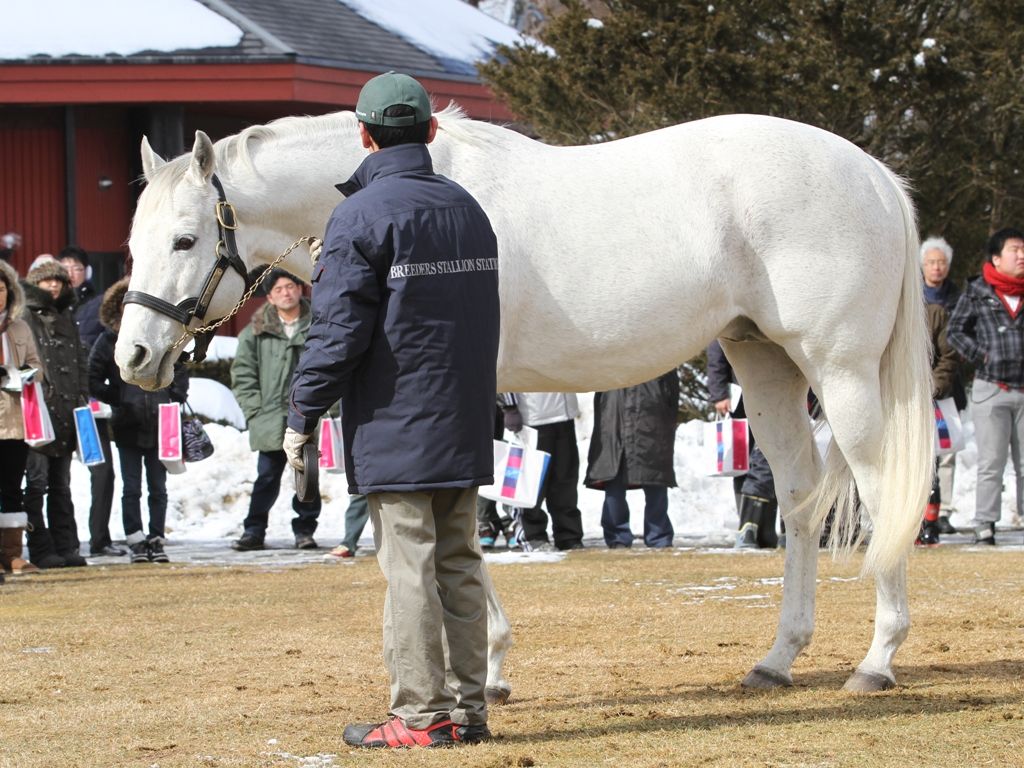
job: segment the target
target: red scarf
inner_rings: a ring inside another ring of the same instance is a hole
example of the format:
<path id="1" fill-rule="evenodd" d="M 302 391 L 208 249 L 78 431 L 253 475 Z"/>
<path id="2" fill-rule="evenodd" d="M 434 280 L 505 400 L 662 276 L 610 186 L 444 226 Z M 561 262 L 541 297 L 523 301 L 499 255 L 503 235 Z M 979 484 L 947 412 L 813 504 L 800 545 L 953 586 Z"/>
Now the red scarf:
<path id="1" fill-rule="evenodd" d="M 1017 316 L 1024 304 L 1024 298 L 1019 302 L 1016 309 L 1012 308 L 1006 300 L 1006 296 L 1012 296 L 1019 297 L 1024 296 L 1024 278 L 1015 278 L 1004 274 L 998 271 L 991 262 L 986 262 L 983 266 L 983 278 L 993 289 L 1013 318 Z"/>

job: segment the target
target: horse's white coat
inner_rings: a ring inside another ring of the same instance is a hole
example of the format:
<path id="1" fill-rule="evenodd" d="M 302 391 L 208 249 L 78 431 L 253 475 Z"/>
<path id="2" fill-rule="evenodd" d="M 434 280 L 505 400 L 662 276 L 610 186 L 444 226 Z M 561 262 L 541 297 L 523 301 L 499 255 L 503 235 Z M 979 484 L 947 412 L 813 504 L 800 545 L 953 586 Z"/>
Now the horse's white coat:
<path id="1" fill-rule="evenodd" d="M 878 578 L 878 610 L 872 647 L 852 681 L 861 688 L 892 683 L 891 658 L 908 630 L 904 562 L 925 502 L 931 462 L 930 378 L 911 203 L 898 180 L 877 162 L 841 138 L 805 125 L 761 116 L 740 115 L 707 119 L 602 145 L 551 148 L 501 128 L 468 120 L 446 109 L 431 151 L 436 170 L 463 184 L 482 203 L 499 238 L 502 322 L 498 377 L 502 390 L 603 390 L 645 381 L 697 354 L 711 339 L 719 336 L 743 386 L 753 429 L 773 468 L 789 541 L 781 615 L 775 645 L 746 679 L 751 686 L 789 683 L 791 663 L 812 637 L 818 529 L 828 508 L 838 504 L 838 528 L 848 528 L 856 515 L 853 484 L 874 524 L 866 565 Z M 238 247 L 249 265 L 266 264 L 301 234 L 320 234 L 339 197 L 332 185 L 349 177 L 363 157 L 353 114 L 342 113 L 316 118 L 288 118 L 211 145 L 200 132 L 192 153 L 166 164 L 142 146 L 148 186 L 141 197 L 130 241 L 135 263 L 131 286 L 173 302 L 196 294 L 212 260 L 216 234 L 211 173 L 216 170 L 239 214 Z M 168 383 L 172 356 L 167 352 L 181 330 L 173 321 L 136 304 L 126 306 L 116 356 L 126 380 L 152 387 Z M 834 434 L 825 468 L 807 422 L 805 400 L 808 383 L 820 397 Z M 492 591 L 491 683 L 499 685 L 508 624 Z M 241 280 L 229 274 L 211 307 L 211 317 L 226 313 L 241 292 Z M 306 254 L 291 256 L 286 268 L 307 278 L 311 268 Z M 199 237 L 191 252 L 173 253 L 174 238 L 187 233 Z"/>

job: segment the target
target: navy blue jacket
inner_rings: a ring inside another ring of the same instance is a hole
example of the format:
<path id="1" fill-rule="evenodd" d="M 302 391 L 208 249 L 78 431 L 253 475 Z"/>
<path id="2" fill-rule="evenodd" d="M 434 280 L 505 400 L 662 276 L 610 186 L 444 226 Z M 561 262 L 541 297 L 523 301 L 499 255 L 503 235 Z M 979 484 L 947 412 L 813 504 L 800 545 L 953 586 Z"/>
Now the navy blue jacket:
<path id="1" fill-rule="evenodd" d="M 343 431 L 350 492 L 417 491 L 488 484 L 493 480 L 492 440 L 499 318 L 496 238 L 486 215 L 472 196 L 450 179 L 434 174 L 426 145 L 410 143 L 370 153 L 349 181 L 337 187 L 347 198 L 335 209 L 327 225 L 323 253 L 313 272 L 312 324 L 292 382 L 288 426 L 309 435 L 330 406 L 341 398 Z"/>

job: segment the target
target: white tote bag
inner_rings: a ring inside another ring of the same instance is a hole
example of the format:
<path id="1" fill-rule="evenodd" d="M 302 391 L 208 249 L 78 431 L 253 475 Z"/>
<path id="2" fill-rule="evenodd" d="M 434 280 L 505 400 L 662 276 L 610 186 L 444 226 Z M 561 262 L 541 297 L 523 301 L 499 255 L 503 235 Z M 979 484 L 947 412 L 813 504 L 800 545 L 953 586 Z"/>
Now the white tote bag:
<path id="1" fill-rule="evenodd" d="M 964 448 L 965 442 L 961 420 L 953 398 L 946 398 L 934 402 L 934 409 L 936 429 L 936 455 L 943 455 L 957 452 Z"/>
<path id="2" fill-rule="evenodd" d="M 324 417 L 320 420 L 318 441 L 319 457 L 319 468 L 324 471 L 336 474 L 345 474 L 344 456 L 340 420 Z"/>
<path id="3" fill-rule="evenodd" d="M 707 475 L 714 476 L 731 477 L 746 474 L 749 469 L 749 460 L 750 444 L 748 423 L 746 419 L 726 418 L 704 424 L 703 460 Z"/>
<path id="4" fill-rule="evenodd" d="M 42 385 L 38 382 L 24 383 L 21 393 L 21 401 L 24 437 L 24 442 L 33 448 L 42 446 L 53 442 L 55 438 L 51 418 L 45 402 Z"/>
<path id="5" fill-rule="evenodd" d="M 550 454 L 530 446 L 536 444 L 536 437 L 528 434 L 508 442 L 494 440 L 494 483 L 479 488 L 478 492 L 480 496 L 508 505 L 527 509 L 536 507 L 550 461 Z M 524 432 L 531 428 L 523 427 Z"/>
<path id="6" fill-rule="evenodd" d="M 187 470 L 184 463 L 181 418 L 181 407 L 178 402 L 158 404 L 158 440 L 159 458 L 170 474 L 181 474 Z"/>

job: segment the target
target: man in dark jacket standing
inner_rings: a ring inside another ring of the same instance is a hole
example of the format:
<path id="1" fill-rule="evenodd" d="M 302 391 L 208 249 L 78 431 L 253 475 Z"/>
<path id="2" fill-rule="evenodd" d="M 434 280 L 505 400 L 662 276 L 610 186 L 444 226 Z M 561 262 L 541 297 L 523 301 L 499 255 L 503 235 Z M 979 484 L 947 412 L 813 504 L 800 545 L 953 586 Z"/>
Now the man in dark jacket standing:
<path id="1" fill-rule="evenodd" d="M 326 409 L 340 398 L 350 492 L 367 494 L 380 566 L 388 584 L 384 610 L 384 657 L 391 681 L 390 717 L 385 723 L 349 725 L 344 732 L 345 743 L 366 747 L 445 746 L 489 739 L 485 701 L 487 624 L 481 552 L 475 540 L 476 487 L 493 482 L 492 432 L 499 319 L 496 239 L 486 215 L 472 196 L 451 180 L 434 173 L 427 147 L 438 129 L 427 94 L 417 80 L 389 72 L 372 79 L 361 90 L 356 109 L 361 143 L 371 153 L 340 190 L 346 197 L 328 221 L 323 254 L 313 272 L 312 323 L 294 378 L 284 448 L 290 464 L 301 469 L 301 453 Z"/>
<path id="2" fill-rule="evenodd" d="M 674 532 L 668 513 L 668 487 L 675 486 L 673 459 L 680 387 L 678 373 L 674 369 L 653 380 L 622 389 L 596 393 L 594 399 L 594 420 L 585 485 L 605 491 L 601 522 L 608 548 L 630 547 L 633 541 L 626 493 L 629 488 L 643 488 L 645 494 L 644 543 L 650 548 L 667 548 L 672 547 Z"/>
<path id="3" fill-rule="evenodd" d="M 965 359 L 977 368 L 970 398 L 978 455 L 974 531 L 976 544 L 995 545 L 995 524 L 1000 519 L 1003 477 L 1011 445 L 1016 479 L 1016 501 L 1018 514 L 1024 513 L 1024 457 L 1020 448 L 1024 439 L 1024 286 L 1024 231 L 1006 227 L 993 234 L 988 243 L 989 260 L 984 263 L 982 276 L 971 280 L 950 317 L 947 334 L 949 344 Z"/>

